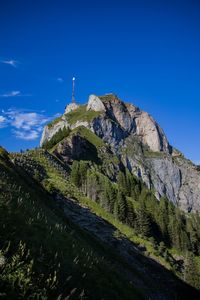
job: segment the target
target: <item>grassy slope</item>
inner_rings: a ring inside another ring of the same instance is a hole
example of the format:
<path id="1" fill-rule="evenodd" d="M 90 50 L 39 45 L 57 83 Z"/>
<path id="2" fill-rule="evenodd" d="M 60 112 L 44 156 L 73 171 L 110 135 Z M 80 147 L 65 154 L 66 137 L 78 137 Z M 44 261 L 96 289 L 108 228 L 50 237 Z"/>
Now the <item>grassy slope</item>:
<path id="1" fill-rule="evenodd" d="M 128 283 L 110 266 L 109 259 L 105 254 L 105 249 L 90 236 L 70 223 L 62 214 L 55 204 L 51 197 L 34 181 L 20 170 L 1 157 L 0 162 L 1 179 L 0 186 L 1 191 L 0 198 L 0 212 L 1 216 L 0 221 L 0 234 L 1 248 L 6 246 L 9 241 L 11 242 L 9 250 L 5 255 L 7 258 L 7 265 L 12 254 L 16 252 L 19 243 L 26 244 L 27 251 L 30 250 L 30 257 L 34 258 L 33 269 L 35 271 L 30 274 L 31 279 L 23 294 L 18 285 L 18 280 L 14 279 L 18 276 L 15 271 L 9 271 L 9 276 L 4 276 L 1 282 L 1 291 L 8 293 L 2 299 L 28 298 L 33 282 L 34 290 L 41 290 L 43 285 L 48 290 L 47 294 L 44 293 L 48 299 L 54 299 L 60 294 L 68 295 L 71 293 L 70 299 L 77 299 L 80 295 L 85 294 L 91 299 L 130 299 L 134 294 L 134 299 L 140 299 L 141 297 L 137 291 Z M 44 165 L 49 175 L 49 180 L 55 181 L 59 188 L 63 188 L 65 184 L 61 179 L 61 175 L 48 165 L 44 158 L 40 158 L 36 156 Z M 15 268 L 22 274 L 24 257 L 22 260 Z M 54 283 L 49 274 L 57 275 Z M 16 281 L 13 287 L 13 280 Z"/>
<path id="2" fill-rule="evenodd" d="M 89 122 L 100 114 L 99 112 L 91 111 L 92 110 L 88 111 L 87 112 L 86 107 L 88 105 L 81 105 L 75 110 L 70 112 L 66 115 L 65 116 L 66 120 L 70 123 L 68 124 L 73 124 L 77 122 L 78 121 L 87 121 Z"/>
<path id="3" fill-rule="evenodd" d="M 48 161 L 44 155 L 41 155 L 41 150 L 29 152 L 30 156 L 43 166 L 46 171 L 48 178 L 45 184 L 48 183 L 55 188 L 60 191 L 63 195 L 77 199 L 82 205 L 89 207 L 89 209 L 97 215 L 106 220 L 116 228 L 116 235 L 120 236 L 121 234 L 125 235 L 128 239 L 136 244 L 141 244 L 146 246 L 146 254 L 154 258 L 167 268 L 171 268 L 162 257 L 155 257 L 152 245 L 150 242 L 139 237 L 134 233 L 133 229 L 119 222 L 110 214 L 104 211 L 98 204 L 83 196 L 78 190 L 70 181 L 63 177 L 61 173 Z M 136 299 L 138 296 L 137 292 L 120 278 L 117 278 L 120 275 L 116 275 L 116 280 L 114 275 L 110 277 L 110 266 L 103 261 L 101 261 L 101 271 L 97 265 L 98 272 L 91 273 L 91 269 L 90 271 L 92 278 L 88 277 L 89 283 L 87 282 L 78 287 L 80 293 L 82 286 L 88 292 L 91 298 L 95 296 L 96 286 L 93 290 L 94 285 L 93 278 L 101 282 L 102 283 L 98 286 L 101 296 L 105 292 L 104 300 L 111 296 L 116 284 L 118 287 L 118 293 L 124 297 L 121 299 L 131 299 L 129 295 L 135 295 Z M 84 248 L 89 247 L 95 249 L 98 261 L 102 254 L 101 246 L 95 242 L 83 232 L 80 232 L 80 229 L 76 228 L 70 223 L 70 228 L 78 234 L 84 245 L 80 246 Z M 78 134 L 85 138 L 99 150 L 105 146 L 102 140 L 85 128 L 79 127 L 70 134 Z M 64 254 L 72 251 L 67 249 L 63 240 L 70 238 L 72 238 L 70 233 L 66 234 L 66 230 L 64 230 L 67 237 L 59 240 L 59 247 L 64 248 Z M 53 203 L 51 197 L 47 193 L 45 197 L 41 195 L 43 199 L 49 198 L 48 205 L 51 204 L 50 211 L 57 209 Z M 108 276 L 102 279 L 102 272 L 108 269 Z M 78 272 L 80 272 L 84 264 L 81 265 L 80 260 L 79 260 Z M 60 211 L 56 213 L 56 218 L 61 218 L 61 213 Z M 52 223 L 52 227 L 57 221 L 51 217 Z M 80 281 L 77 274 L 77 272 L 73 279 Z M 128 292 L 124 292 L 125 289 L 121 288 L 124 283 Z M 77 244 L 74 249 L 79 253 L 81 249 L 80 248 L 76 249 Z M 72 258 L 71 256 L 67 263 L 70 265 Z M 43 240 L 46 236 L 46 230 L 45 235 L 40 239 Z M 33 184 L 31 180 L 31 184 L 27 183 L 29 187 Z M 29 233 L 25 232 L 24 236 L 26 237 Z M 77 237 L 74 241 L 68 242 L 74 244 Z M 87 257 L 83 257 L 82 260 L 87 259 Z M 73 270 L 73 263 L 70 270 Z M 105 156 L 105 160 L 110 158 Z M 61 277 L 63 277 L 63 273 L 61 271 Z M 108 277 L 109 278 L 109 285 L 107 281 Z M 64 265 L 62 261 L 60 265 Z M 43 221 L 42 226 L 45 225 Z M 110 156 L 107 153 L 106 156 Z M 82 284 L 82 278 L 80 283 Z M 106 283 L 103 283 L 105 279 Z M 12 230 L 7 231 L 11 232 Z M 57 249 L 53 251 L 57 251 Z"/>
<path id="4" fill-rule="evenodd" d="M 96 147 L 101 147 L 105 146 L 105 144 L 102 139 L 101 139 L 95 134 L 90 130 L 83 126 L 80 126 L 76 128 L 72 131 L 72 134 L 77 134 L 81 136 L 86 139 Z"/>
<path id="5" fill-rule="evenodd" d="M 44 166 L 48 175 L 48 180 L 54 188 L 60 191 L 63 195 L 67 197 L 71 197 L 76 200 L 82 205 L 89 208 L 91 212 L 95 213 L 98 216 L 102 218 L 114 226 L 116 230 L 115 233 L 118 237 L 124 236 L 136 245 L 142 245 L 146 247 L 145 255 L 154 259 L 167 269 L 171 269 L 170 265 L 166 262 L 164 258 L 155 254 L 154 249 L 151 242 L 142 238 L 135 234 L 133 229 L 115 219 L 113 215 L 107 212 L 102 208 L 101 208 L 99 204 L 87 198 L 82 194 L 80 192 L 69 180 L 67 180 L 46 161 L 45 157 L 39 155 L 39 150 L 37 151 L 32 151 L 32 155 L 40 164 Z M 175 276 L 171 278 L 171 282 L 172 281 L 176 282 Z M 177 281 L 177 287 L 179 284 L 177 279 Z M 147 281 L 147 285 L 151 284 Z M 158 283 L 157 289 L 159 285 Z M 138 275 L 141 276 L 141 274 Z"/>

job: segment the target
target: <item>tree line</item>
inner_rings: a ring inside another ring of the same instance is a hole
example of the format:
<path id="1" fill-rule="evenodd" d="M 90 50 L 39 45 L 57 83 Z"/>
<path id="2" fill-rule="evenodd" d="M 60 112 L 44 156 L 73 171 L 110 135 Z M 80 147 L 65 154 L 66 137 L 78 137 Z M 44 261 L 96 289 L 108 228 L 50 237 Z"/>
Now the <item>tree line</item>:
<path id="1" fill-rule="evenodd" d="M 71 175 L 72 182 L 87 196 L 98 203 L 103 208 L 121 222 L 126 224 L 134 229 L 135 233 L 144 238 L 149 239 L 157 250 L 159 255 L 163 256 L 166 260 L 170 259 L 167 249 L 172 247 L 186 255 L 184 278 L 187 282 L 192 281 L 194 286 L 200 286 L 200 280 L 197 280 L 197 270 L 194 257 L 200 255 L 200 217 L 198 213 L 190 214 L 186 214 L 165 197 L 163 197 L 158 201 L 154 194 L 154 191 L 148 189 L 145 184 L 126 169 L 119 172 L 117 177 L 116 182 L 111 182 L 106 176 L 99 172 L 98 168 L 86 161 L 74 161 L 72 166 Z M 189 271 L 193 268 L 193 273 Z"/>

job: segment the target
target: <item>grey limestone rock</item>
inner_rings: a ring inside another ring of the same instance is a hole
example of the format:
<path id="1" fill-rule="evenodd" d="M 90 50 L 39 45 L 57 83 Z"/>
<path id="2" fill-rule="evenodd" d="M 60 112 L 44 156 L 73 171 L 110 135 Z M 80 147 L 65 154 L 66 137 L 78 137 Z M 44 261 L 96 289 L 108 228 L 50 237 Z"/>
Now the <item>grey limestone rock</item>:
<path id="1" fill-rule="evenodd" d="M 131 104 L 125 103 L 119 99 L 114 95 L 96 96 L 91 94 L 86 109 L 86 113 L 92 111 L 99 112 L 99 115 L 95 115 L 94 118 L 87 120 L 83 119 L 77 120 L 72 124 L 68 123 L 66 116 L 67 113 L 77 109 L 78 105 L 71 104 L 67 106 L 65 113 L 61 119 L 52 126 L 45 126 L 42 136 L 40 145 L 42 146 L 46 141 L 51 139 L 56 132 L 64 127 L 68 127 L 72 130 L 80 126 L 83 126 L 89 129 L 104 141 L 112 150 L 115 155 L 120 159 L 121 163 L 129 169 L 134 174 L 142 179 L 149 188 L 153 188 L 158 199 L 163 196 L 167 196 L 171 201 L 187 211 L 200 211 L 200 172 L 196 166 L 186 159 L 183 156 L 179 151 L 171 147 L 163 130 L 150 115 Z M 56 150 L 58 155 L 63 157 L 65 161 L 70 160 L 71 152 L 73 148 L 73 156 L 77 156 L 82 149 L 88 150 L 86 142 L 75 138 L 73 140 L 73 147 L 67 140 L 61 141 Z"/>

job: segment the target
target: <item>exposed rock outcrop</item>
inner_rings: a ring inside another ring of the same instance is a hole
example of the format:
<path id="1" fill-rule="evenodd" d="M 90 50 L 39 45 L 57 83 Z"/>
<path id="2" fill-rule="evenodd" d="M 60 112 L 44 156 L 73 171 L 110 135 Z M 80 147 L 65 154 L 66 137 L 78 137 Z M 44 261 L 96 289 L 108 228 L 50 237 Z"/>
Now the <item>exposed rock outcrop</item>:
<path id="1" fill-rule="evenodd" d="M 187 211 L 200 211 L 200 173 L 194 165 L 183 157 L 181 153 L 170 146 L 166 136 L 162 129 L 150 115 L 131 104 L 125 103 L 116 96 L 112 95 L 99 96 L 91 95 L 87 105 L 82 107 L 82 111 L 80 117 L 73 122 L 68 120 L 67 113 L 74 111 L 79 107 L 72 104 L 68 105 L 64 115 L 56 122 L 50 126 L 47 125 L 44 129 L 41 141 L 42 146 L 46 141 L 51 139 L 54 134 L 65 126 L 73 130 L 79 126 L 83 126 L 90 130 L 105 142 L 112 149 L 112 153 L 118 157 L 122 164 L 128 168 L 131 172 L 142 179 L 149 188 L 153 188 L 156 192 L 158 200 L 161 196 L 166 196 L 172 201 Z M 70 140 L 64 140 L 58 144 L 54 153 L 67 162 L 73 159 L 81 153 L 86 155 L 87 149 L 92 149 L 90 145 L 79 137 L 74 137 Z M 90 114 L 88 118 L 86 113 Z"/>
<path id="2" fill-rule="evenodd" d="M 68 125 L 66 123 L 65 119 L 61 118 L 59 122 L 56 123 L 52 126 L 46 125 L 43 130 L 42 136 L 40 142 L 40 146 L 44 145 L 46 141 L 52 140 L 51 139 L 59 130 L 65 128 L 63 127 L 68 127 Z"/>
<path id="3" fill-rule="evenodd" d="M 105 112 L 105 107 L 100 99 L 95 95 L 90 95 L 89 98 L 87 106 L 87 111 L 90 110 L 96 111 Z"/>
<path id="4" fill-rule="evenodd" d="M 136 134 L 140 137 L 141 137 L 143 143 L 148 145 L 151 150 L 154 151 L 160 151 L 169 152 L 170 148 L 169 144 L 165 135 L 163 131 L 157 123 L 153 119 L 149 114 L 145 112 L 141 112 L 136 118 L 135 116 L 136 130 Z"/>
<path id="5" fill-rule="evenodd" d="M 75 103 L 70 103 L 72 104 L 67 105 L 65 109 L 65 114 L 66 114 L 77 109 L 77 108 L 80 106 Z"/>

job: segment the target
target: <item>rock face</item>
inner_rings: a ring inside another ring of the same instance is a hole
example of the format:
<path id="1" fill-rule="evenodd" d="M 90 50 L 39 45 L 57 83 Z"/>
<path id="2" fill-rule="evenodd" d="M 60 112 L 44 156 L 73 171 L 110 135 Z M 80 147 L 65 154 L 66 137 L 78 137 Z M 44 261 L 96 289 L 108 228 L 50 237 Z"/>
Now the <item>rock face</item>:
<path id="1" fill-rule="evenodd" d="M 61 119 L 58 123 L 54 124 L 55 125 L 50 127 L 47 125 L 45 126 L 43 130 L 42 136 L 40 142 L 40 146 L 42 146 L 45 142 L 50 140 L 59 130 L 64 128 L 66 125 L 66 123 L 64 119 Z"/>
<path id="2" fill-rule="evenodd" d="M 66 114 L 77 109 L 77 108 L 80 106 L 75 103 L 70 103 L 72 104 L 67 105 L 65 109 L 65 114 Z"/>
<path id="3" fill-rule="evenodd" d="M 67 106 L 64 116 L 52 126 L 45 126 L 41 141 L 42 146 L 46 140 L 50 140 L 57 131 L 65 126 L 73 130 L 79 126 L 83 126 L 90 130 L 103 140 L 111 149 L 114 154 L 118 157 L 122 164 L 130 170 L 134 174 L 142 179 L 149 188 L 155 189 L 158 200 L 162 196 L 166 196 L 177 205 L 187 211 L 200 211 L 200 173 L 194 165 L 183 157 L 181 153 L 170 146 L 166 136 L 162 129 L 150 115 L 131 104 L 125 103 L 116 96 L 111 94 L 110 95 L 100 96 L 90 95 L 87 106 L 82 107 L 83 111 L 78 120 L 71 122 L 67 117 L 69 112 L 76 111 L 78 105 L 71 104 Z M 90 145 L 79 137 L 74 137 L 70 141 L 66 139 L 57 145 L 55 154 L 67 162 L 83 153 L 87 156 L 87 149 L 92 149 Z M 91 118 L 91 113 L 94 112 Z"/>
<path id="4" fill-rule="evenodd" d="M 54 151 L 54 154 L 62 160 L 67 163 L 69 163 L 74 159 L 84 159 L 91 160 L 91 157 L 95 158 L 98 157 L 97 150 L 87 139 L 85 139 L 79 135 L 74 135 L 68 138 L 67 138 L 60 142 Z"/>
<path id="5" fill-rule="evenodd" d="M 87 106 L 87 111 L 90 110 L 96 111 L 105 112 L 105 107 L 102 102 L 98 97 L 94 95 L 90 95 L 89 98 Z"/>
<path id="6" fill-rule="evenodd" d="M 170 147 L 169 146 L 167 139 L 163 131 L 159 126 L 148 113 L 144 112 L 141 112 L 138 117 L 135 118 L 136 128 L 136 134 L 141 137 L 143 143 L 148 145 L 151 150 L 154 151 L 160 151 L 169 152 Z"/>

